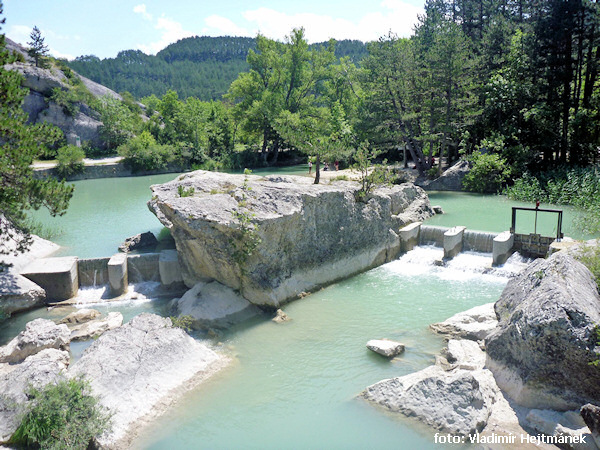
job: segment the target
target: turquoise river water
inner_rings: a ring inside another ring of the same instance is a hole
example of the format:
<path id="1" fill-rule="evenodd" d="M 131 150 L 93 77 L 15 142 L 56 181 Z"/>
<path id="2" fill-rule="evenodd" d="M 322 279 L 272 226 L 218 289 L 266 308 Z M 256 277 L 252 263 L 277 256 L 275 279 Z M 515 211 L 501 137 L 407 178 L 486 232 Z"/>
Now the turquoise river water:
<path id="1" fill-rule="evenodd" d="M 444 268 L 433 263 L 442 256 L 442 250 L 434 247 L 419 247 L 395 261 L 328 287 L 283 307 L 292 321 L 281 324 L 259 317 L 230 330 L 220 338 L 220 349 L 231 356 L 233 364 L 191 392 L 167 413 L 142 432 L 132 447 L 147 449 L 255 449 L 363 449 L 434 448 L 433 431 L 412 419 L 398 417 L 366 403 L 356 396 L 367 386 L 383 379 L 410 373 L 430 365 L 443 346 L 442 339 L 429 331 L 428 325 L 474 306 L 496 301 L 510 276 L 519 271 L 525 263 L 516 255 L 503 267 L 490 271 L 491 255 L 462 253 Z M 36 214 L 46 228 L 61 231 L 51 239 L 65 247 L 60 253 L 86 257 L 109 256 L 126 236 L 149 230 L 158 232 L 162 227 L 144 205 L 151 195 L 148 186 L 175 178 L 174 174 L 148 177 L 92 180 L 76 182 L 75 194 L 68 213 L 57 220 Z M 431 202 L 442 206 L 446 213 L 427 222 L 446 226 L 463 225 L 473 229 L 503 231 L 510 227 L 510 207 L 518 204 L 497 196 L 433 193 Z M 144 310 L 168 315 L 165 300 L 139 295 L 137 299 L 95 306 L 103 311 L 120 310 L 127 320 Z M 37 317 L 61 318 L 67 311 L 40 309 L 17 316 L 4 324 L 0 330 L 0 346 L 18 333 L 27 321 Z M 407 346 L 405 354 L 389 361 L 367 350 L 365 345 L 368 340 L 383 337 L 400 340 Z M 568 210 L 565 219 L 565 233 L 582 238 L 571 225 L 576 212 Z M 72 346 L 74 357 L 80 354 L 88 343 Z M 82 291 L 93 298 L 98 288 Z M 304 167 L 289 172 L 304 172 Z"/>

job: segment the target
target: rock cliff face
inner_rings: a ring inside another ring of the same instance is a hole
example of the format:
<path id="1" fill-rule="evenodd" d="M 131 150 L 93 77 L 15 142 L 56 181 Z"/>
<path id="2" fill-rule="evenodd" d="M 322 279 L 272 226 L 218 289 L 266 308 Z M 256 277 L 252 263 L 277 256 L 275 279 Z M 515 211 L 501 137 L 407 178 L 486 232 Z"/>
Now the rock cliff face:
<path id="1" fill-rule="evenodd" d="M 152 186 L 153 197 L 148 206 L 171 231 L 181 257 L 184 281 L 189 288 L 201 281 L 212 279 L 241 292 L 244 297 L 255 304 L 274 306 L 296 297 L 301 293 L 382 264 L 394 258 L 399 250 L 398 228 L 406 224 L 429 217 L 432 213 L 428 198 L 423 190 L 410 184 L 378 189 L 366 203 L 355 201 L 358 184 L 346 181 L 315 185 L 310 178 L 291 176 L 248 176 L 244 189 L 244 176 L 199 171 L 181 176 L 166 184 Z M 257 226 L 255 232 L 261 242 L 245 260 L 234 257 L 242 242 L 250 235 L 240 232 L 239 212 Z M 193 189 L 193 195 L 181 197 L 179 191 Z"/>
<path id="2" fill-rule="evenodd" d="M 500 387 L 508 393 L 517 403 L 527 407 L 565 410 L 578 407 L 589 401 L 596 403 L 600 402 L 600 369 L 588 363 L 599 357 L 599 349 L 596 341 L 595 328 L 600 322 L 600 297 L 590 271 L 566 252 L 559 252 L 546 259 L 537 260 L 518 276 L 510 280 L 495 308 L 499 321 L 498 328 L 486 339 L 487 357 L 487 366 L 494 374 Z"/>
<path id="3" fill-rule="evenodd" d="M 103 124 L 99 119 L 99 115 L 83 103 L 79 105 L 80 111 L 74 116 L 66 115 L 63 109 L 50 100 L 53 89 L 69 90 L 71 88 L 65 75 L 59 70 L 55 68 L 47 69 L 34 66 L 25 48 L 6 38 L 7 49 L 22 54 L 25 59 L 24 63 L 19 62 L 7 65 L 5 69 L 18 72 L 24 76 L 23 86 L 29 88 L 29 93 L 25 99 L 23 108 L 29 116 L 29 121 L 33 123 L 47 122 L 55 125 L 63 131 L 68 143 L 74 144 L 77 136 L 83 141 L 91 141 L 94 146 L 99 147 L 103 145 L 99 132 L 99 127 Z M 121 99 L 117 93 L 84 77 L 75 74 L 92 94 L 97 97 L 107 95 Z"/>

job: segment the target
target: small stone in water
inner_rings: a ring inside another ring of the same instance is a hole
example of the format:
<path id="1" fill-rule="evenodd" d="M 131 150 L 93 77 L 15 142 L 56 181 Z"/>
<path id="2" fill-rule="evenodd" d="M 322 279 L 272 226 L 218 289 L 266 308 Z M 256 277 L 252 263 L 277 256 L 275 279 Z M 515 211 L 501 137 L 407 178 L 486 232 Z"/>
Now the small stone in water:
<path id="1" fill-rule="evenodd" d="M 405 346 L 401 343 L 394 341 L 386 339 L 382 339 L 378 340 L 372 340 L 368 341 L 366 346 L 370 350 L 387 357 L 393 357 L 404 352 Z"/>

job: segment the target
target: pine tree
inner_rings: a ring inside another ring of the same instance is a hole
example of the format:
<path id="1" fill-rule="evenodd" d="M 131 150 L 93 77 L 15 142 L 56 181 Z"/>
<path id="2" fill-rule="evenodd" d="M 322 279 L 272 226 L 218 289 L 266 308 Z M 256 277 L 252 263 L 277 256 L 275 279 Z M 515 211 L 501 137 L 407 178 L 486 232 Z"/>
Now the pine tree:
<path id="1" fill-rule="evenodd" d="M 63 136 L 57 128 L 45 124 L 27 125 L 27 115 L 21 107 L 28 90 L 21 87 L 23 77 L 18 72 L 6 70 L 5 65 L 14 62 L 15 57 L 10 54 L 6 48 L 4 33 L 0 37 L 0 122 L 0 254 L 25 251 L 31 241 L 26 219 L 26 210 L 31 209 L 38 209 L 44 205 L 52 215 L 60 215 L 65 212 L 73 191 L 73 187 L 52 178 L 42 180 L 34 179 L 31 163 L 41 152 L 46 144 L 52 144 Z M 0 0 L 0 16 L 4 9 Z M 0 19 L 1 26 L 6 19 Z"/>
<path id="2" fill-rule="evenodd" d="M 48 53 L 49 49 L 44 43 L 44 39 L 41 35 L 41 31 L 35 25 L 30 35 L 31 42 L 26 43 L 31 47 L 28 51 L 29 55 L 35 60 L 36 67 L 44 67 L 44 56 Z"/>

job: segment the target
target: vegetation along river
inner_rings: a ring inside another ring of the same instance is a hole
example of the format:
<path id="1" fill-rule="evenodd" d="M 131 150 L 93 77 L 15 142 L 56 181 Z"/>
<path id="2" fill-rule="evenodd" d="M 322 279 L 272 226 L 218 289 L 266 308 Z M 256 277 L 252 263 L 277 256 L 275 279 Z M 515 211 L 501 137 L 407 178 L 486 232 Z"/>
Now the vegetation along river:
<path id="1" fill-rule="evenodd" d="M 490 255 L 462 253 L 446 267 L 435 266 L 434 260 L 441 257 L 441 248 L 420 247 L 395 261 L 329 287 L 284 307 L 292 322 L 277 324 L 261 317 L 230 330 L 220 338 L 224 350 L 233 356 L 233 364 L 208 382 L 189 393 L 177 406 L 142 433 L 133 447 L 155 449 L 216 448 L 433 448 L 433 432 L 415 421 L 392 416 L 355 398 L 365 387 L 382 379 L 411 373 L 430 365 L 443 345 L 442 339 L 429 331 L 428 325 L 474 306 L 495 301 L 499 296 L 510 275 L 523 267 L 523 261 L 514 256 L 503 268 L 483 273 L 492 260 Z M 109 256 L 128 235 L 149 230 L 157 233 L 162 227 L 144 205 L 150 196 L 149 185 L 171 180 L 176 174 L 158 176 L 80 181 L 76 183 L 75 195 L 68 213 L 57 220 L 36 214 L 45 227 L 63 231 L 52 239 L 65 247 L 60 253 L 86 257 Z M 441 204 L 447 214 L 431 219 L 428 223 L 447 226 L 464 225 L 473 229 L 503 231 L 509 228 L 511 206 L 520 204 L 498 196 L 485 196 L 456 193 L 432 193 L 432 204 Z M 138 299 L 95 307 L 103 311 L 119 310 L 126 320 L 145 310 L 168 316 L 165 300 L 142 296 Z M 365 349 L 367 340 L 382 337 L 403 341 L 407 347 L 406 353 L 390 362 Z M 0 331 L 0 345 L 5 343 L 35 317 L 59 317 L 65 313 L 41 309 L 15 317 Z M 566 209 L 565 233 L 579 238 L 588 237 L 577 233 L 571 224 L 576 212 Z M 88 344 L 73 345 L 73 352 L 76 358 Z M 553 227 L 542 220 L 538 225 Z M 304 168 L 287 170 L 298 173 Z"/>

